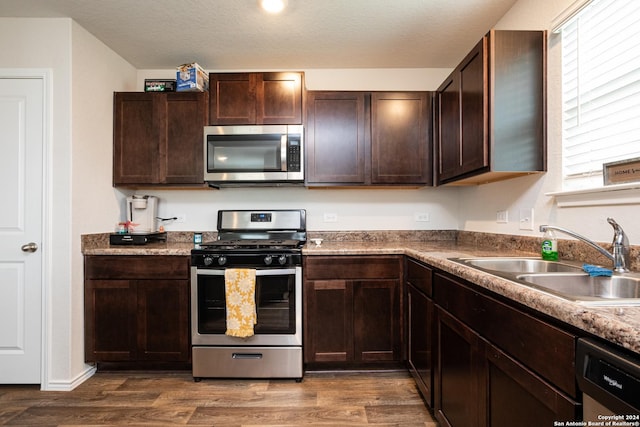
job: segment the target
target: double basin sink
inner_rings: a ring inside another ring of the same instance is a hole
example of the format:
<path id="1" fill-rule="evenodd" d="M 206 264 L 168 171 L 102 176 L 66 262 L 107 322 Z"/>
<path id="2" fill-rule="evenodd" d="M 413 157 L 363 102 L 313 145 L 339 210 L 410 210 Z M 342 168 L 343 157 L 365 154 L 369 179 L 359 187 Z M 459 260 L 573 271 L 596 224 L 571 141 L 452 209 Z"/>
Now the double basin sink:
<path id="1" fill-rule="evenodd" d="M 475 257 L 473 258 L 450 258 L 450 260 L 554 295 L 579 303 L 587 305 L 613 306 L 626 305 L 640 305 L 640 274 L 631 273 L 619 274 L 615 273 L 611 276 L 591 276 L 584 271 L 581 264 L 563 261 L 549 261 L 538 258 L 518 257 Z"/>

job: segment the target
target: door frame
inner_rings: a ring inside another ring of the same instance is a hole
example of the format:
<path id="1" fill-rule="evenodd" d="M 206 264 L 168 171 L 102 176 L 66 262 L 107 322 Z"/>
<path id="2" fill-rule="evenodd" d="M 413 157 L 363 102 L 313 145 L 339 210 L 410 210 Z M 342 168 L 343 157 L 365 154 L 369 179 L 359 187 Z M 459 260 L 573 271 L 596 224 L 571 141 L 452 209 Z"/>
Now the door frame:
<path id="1" fill-rule="evenodd" d="M 42 119 L 43 137 L 42 177 L 43 181 L 42 192 L 42 227 L 40 239 L 40 248 L 42 252 L 41 278 L 41 353 L 40 357 L 41 371 L 40 386 L 41 390 L 48 390 L 49 363 L 52 352 L 49 340 L 51 333 L 49 329 L 53 323 L 51 304 L 51 282 L 50 278 L 52 273 L 51 246 L 52 242 L 49 238 L 52 224 L 52 215 L 50 202 L 52 191 L 51 175 L 52 169 L 52 154 L 51 150 L 52 132 L 52 69 L 46 68 L 0 68 L 0 79 L 38 79 L 42 81 L 43 85 L 42 101 L 43 105 L 43 115 Z"/>

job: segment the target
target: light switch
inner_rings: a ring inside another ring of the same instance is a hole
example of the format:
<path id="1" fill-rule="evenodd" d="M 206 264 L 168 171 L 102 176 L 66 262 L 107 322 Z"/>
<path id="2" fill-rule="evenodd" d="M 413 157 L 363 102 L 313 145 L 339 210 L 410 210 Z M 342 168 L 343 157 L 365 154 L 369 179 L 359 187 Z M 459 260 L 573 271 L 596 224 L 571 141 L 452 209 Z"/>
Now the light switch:
<path id="1" fill-rule="evenodd" d="M 519 230 L 534 230 L 534 211 L 533 207 L 528 209 L 520 209 L 519 214 Z"/>

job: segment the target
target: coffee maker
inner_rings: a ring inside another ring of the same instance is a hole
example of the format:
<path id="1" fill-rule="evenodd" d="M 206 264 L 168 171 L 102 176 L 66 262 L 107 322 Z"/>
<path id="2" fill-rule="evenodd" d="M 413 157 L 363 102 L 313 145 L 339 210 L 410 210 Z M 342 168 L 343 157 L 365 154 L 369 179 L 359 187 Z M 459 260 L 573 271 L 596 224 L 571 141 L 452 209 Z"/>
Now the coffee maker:
<path id="1" fill-rule="evenodd" d="M 145 195 L 135 195 L 127 197 L 127 216 L 126 221 L 129 221 L 131 224 L 128 231 L 131 233 L 141 234 L 150 233 L 154 233 L 158 231 L 157 224 L 157 197 Z"/>

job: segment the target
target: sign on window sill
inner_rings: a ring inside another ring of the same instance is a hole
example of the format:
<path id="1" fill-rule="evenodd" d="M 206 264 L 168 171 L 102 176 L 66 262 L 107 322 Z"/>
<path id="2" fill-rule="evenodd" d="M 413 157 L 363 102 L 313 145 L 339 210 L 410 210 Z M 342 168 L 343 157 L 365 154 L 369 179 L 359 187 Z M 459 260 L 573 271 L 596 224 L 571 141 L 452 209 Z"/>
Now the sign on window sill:
<path id="1" fill-rule="evenodd" d="M 640 182 L 640 158 L 636 158 L 603 164 L 603 170 L 604 186 L 633 182 Z"/>
<path id="2" fill-rule="evenodd" d="M 558 207 L 565 208 L 596 206 L 629 205 L 640 205 L 640 183 L 624 183 L 594 188 L 575 190 L 569 190 L 545 193 L 546 196 L 553 197 Z"/>

